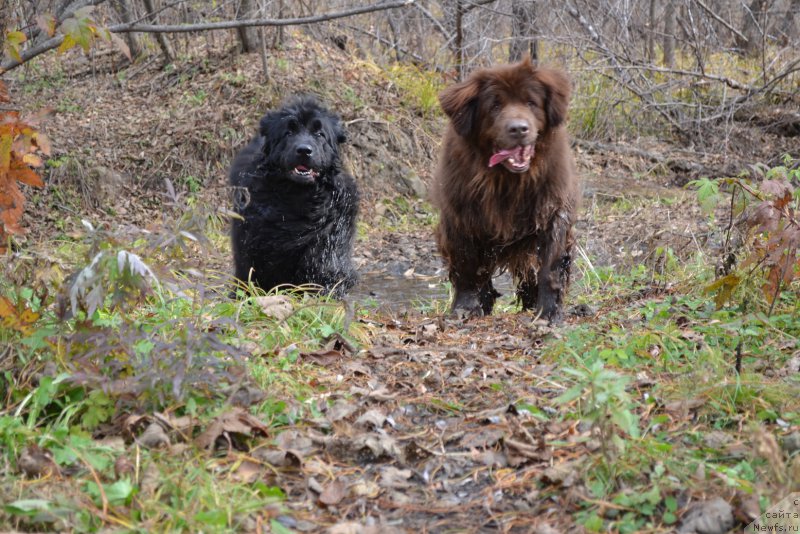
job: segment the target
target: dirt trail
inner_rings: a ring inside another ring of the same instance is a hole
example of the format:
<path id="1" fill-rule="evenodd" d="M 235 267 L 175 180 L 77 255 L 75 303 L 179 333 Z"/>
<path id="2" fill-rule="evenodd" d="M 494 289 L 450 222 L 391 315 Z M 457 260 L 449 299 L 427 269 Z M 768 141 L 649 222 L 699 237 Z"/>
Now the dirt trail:
<path id="1" fill-rule="evenodd" d="M 377 333 L 373 345 L 357 354 L 329 351 L 302 356 L 327 369 L 320 387 L 328 392 L 318 403 L 322 416 L 286 431 L 278 437 L 279 447 L 294 452 L 303 462 L 296 475 L 279 474 L 279 485 L 290 488 L 287 503 L 296 515 L 284 525 L 304 530 L 311 526 L 332 526 L 349 521 L 376 526 L 375 532 L 412 532 L 484 532 L 488 531 L 531 532 L 537 526 L 569 524 L 569 518 L 560 515 L 572 497 L 568 490 L 580 475 L 570 468 L 570 461 L 586 454 L 586 446 L 571 442 L 589 434 L 575 423 L 545 423 L 539 416 L 550 409 L 550 400 L 565 390 L 563 385 L 548 377 L 553 369 L 537 364 L 535 353 L 549 330 L 526 315 L 499 316 L 466 322 L 415 315 L 402 320 L 370 321 Z M 553 485 L 553 492 L 535 490 L 538 480 Z"/>

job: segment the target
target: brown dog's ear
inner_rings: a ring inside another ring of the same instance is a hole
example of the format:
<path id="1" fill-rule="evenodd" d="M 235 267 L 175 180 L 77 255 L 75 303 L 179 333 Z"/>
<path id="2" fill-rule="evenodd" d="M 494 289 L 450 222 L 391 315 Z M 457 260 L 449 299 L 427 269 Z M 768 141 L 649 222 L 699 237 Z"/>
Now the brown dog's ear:
<path id="1" fill-rule="evenodd" d="M 449 87 L 440 92 L 439 99 L 442 109 L 450 118 L 456 132 L 463 137 L 468 137 L 472 131 L 477 112 L 479 88 L 479 83 L 474 77 L 467 80 Z"/>
<path id="2" fill-rule="evenodd" d="M 549 127 L 553 128 L 558 126 L 566 120 L 571 90 L 570 80 L 564 72 L 556 69 L 542 68 L 538 68 L 534 70 L 536 78 L 546 87 L 547 95 L 545 109 Z"/>

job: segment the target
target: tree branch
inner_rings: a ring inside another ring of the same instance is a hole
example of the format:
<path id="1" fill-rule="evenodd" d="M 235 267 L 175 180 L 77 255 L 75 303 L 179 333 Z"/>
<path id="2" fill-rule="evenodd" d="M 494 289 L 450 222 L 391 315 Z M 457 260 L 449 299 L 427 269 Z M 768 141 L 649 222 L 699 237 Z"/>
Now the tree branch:
<path id="1" fill-rule="evenodd" d="M 371 5 L 354 8 L 332 13 L 305 17 L 281 19 L 257 19 L 237 20 L 209 23 L 175 25 L 129 24 L 119 24 L 110 26 L 105 29 L 113 33 L 139 32 L 148 33 L 170 33 L 193 32 L 263 26 L 286 26 L 310 24 L 379 11 L 404 7 L 414 4 L 416 0 L 392 0 Z M 8 59 L 0 64 L 0 74 L 13 69 L 41 54 L 60 46 L 64 39 L 64 35 L 58 35 L 48 40 L 26 49 L 20 53 L 21 61 L 13 59 Z"/>
<path id="2" fill-rule="evenodd" d="M 719 22 L 734 34 L 738 38 L 742 40 L 742 42 L 749 42 L 749 39 L 735 28 L 728 22 L 720 16 L 710 8 L 701 0 L 695 0 L 707 14 Z"/>
<path id="3" fill-rule="evenodd" d="M 354 8 L 332 13 L 305 17 L 282 19 L 253 19 L 237 20 L 209 23 L 170 25 L 129 24 L 120 24 L 107 28 L 114 33 L 136 32 L 151 33 L 174 33 L 203 31 L 265 26 L 286 26 L 310 24 L 338 19 L 373 12 L 403 7 L 413 4 L 417 0 L 393 0 L 367 6 Z"/>

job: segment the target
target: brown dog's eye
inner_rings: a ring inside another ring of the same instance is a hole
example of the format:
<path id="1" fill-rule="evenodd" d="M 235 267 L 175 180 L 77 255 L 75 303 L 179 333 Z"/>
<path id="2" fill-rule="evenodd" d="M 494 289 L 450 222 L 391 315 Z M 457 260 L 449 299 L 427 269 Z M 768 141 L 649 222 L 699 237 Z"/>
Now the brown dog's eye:
<path id="1" fill-rule="evenodd" d="M 536 103 L 533 101 L 528 101 L 527 105 L 531 108 L 535 108 L 536 107 Z"/>

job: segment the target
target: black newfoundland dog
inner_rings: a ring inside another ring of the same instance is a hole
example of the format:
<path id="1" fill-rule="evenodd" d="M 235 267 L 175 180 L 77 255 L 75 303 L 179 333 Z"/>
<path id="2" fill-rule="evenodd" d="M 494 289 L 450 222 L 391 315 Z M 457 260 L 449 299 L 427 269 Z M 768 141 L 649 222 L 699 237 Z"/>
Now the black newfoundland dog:
<path id="1" fill-rule="evenodd" d="M 290 100 L 277 109 L 269 112 L 261 119 L 259 134 L 235 157 L 230 170 L 230 184 L 234 186 L 235 210 L 242 218 L 233 220 L 231 234 L 236 278 L 245 282 L 249 280 L 266 291 L 283 284 L 297 285 L 312 284 L 321 286 L 325 292 L 340 297 L 356 283 L 357 276 L 351 261 L 359 197 L 355 179 L 343 171 L 338 147 L 346 138 L 342 124 L 337 116 L 321 106 L 312 96 L 299 96 Z"/>

